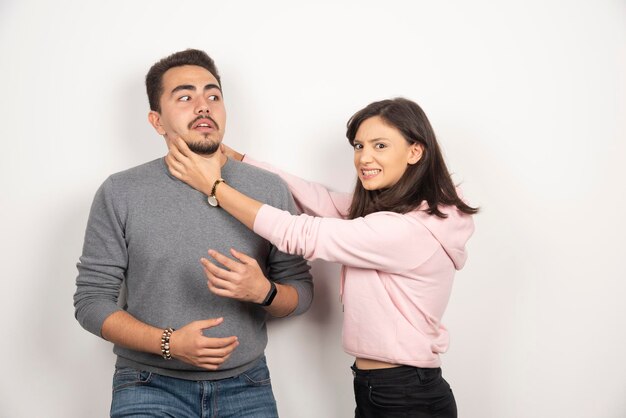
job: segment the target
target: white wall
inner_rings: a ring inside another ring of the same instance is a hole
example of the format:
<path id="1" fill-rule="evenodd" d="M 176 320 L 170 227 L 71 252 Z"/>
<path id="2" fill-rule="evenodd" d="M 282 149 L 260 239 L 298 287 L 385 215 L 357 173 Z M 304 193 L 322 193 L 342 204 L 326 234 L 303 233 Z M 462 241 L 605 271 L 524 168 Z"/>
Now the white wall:
<path id="1" fill-rule="evenodd" d="M 2 271 L 0 354 L 0 415 L 4 417 L 95 417 L 108 415 L 113 358 L 110 345 L 83 331 L 73 319 L 72 294 L 87 216 L 95 189 L 110 174 L 165 154 L 164 142 L 149 128 L 143 78 L 151 63 L 170 53 L 190 46 L 207 50 L 216 60 L 222 73 L 229 117 L 225 142 L 302 176 L 348 191 L 352 185 L 351 151 L 344 137 L 345 123 L 351 114 L 373 100 L 402 95 L 418 101 L 432 120 L 456 180 L 463 183 L 466 196 L 481 207 L 466 269 L 459 273 L 446 319 L 453 342 L 444 359 L 444 371 L 456 394 L 461 417 L 626 417 L 626 323 L 624 256 L 626 61 L 626 3 L 617 0 L 437 1 L 329 1 L 302 3 L 291 1 L 69 1 L 3 0 L 0 4 L 0 186 L 1 265 Z M 283 418 L 350 417 L 353 410 L 350 358 L 341 351 L 337 267 L 315 262 L 317 297 L 311 311 L 304 317 L 272 324 L 268 353 L 275 391 Z"/>

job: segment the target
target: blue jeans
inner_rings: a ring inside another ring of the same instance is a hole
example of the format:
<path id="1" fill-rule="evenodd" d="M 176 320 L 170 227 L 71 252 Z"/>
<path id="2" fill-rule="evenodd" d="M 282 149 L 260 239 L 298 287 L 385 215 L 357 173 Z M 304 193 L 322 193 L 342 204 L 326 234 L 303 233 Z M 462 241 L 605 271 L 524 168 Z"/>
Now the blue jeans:
<path id="1" fill-rule="evenodd" d="M 196 381 L 179 379 L 129 368 L 117 368 L 113 378 L 113 392 L 111 410 L 111 417 L 217 417 L 221 418 L 232 417 L 277 418 L 278 414 L 268 369 L 264 356 L 254 367 L 238 376 L 214 381 Z"/>

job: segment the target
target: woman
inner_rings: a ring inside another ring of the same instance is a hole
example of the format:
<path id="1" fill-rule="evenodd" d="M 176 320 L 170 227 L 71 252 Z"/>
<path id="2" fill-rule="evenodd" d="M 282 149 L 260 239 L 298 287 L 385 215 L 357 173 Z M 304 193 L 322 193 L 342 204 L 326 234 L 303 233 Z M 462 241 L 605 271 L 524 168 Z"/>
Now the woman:
<path id="1" fill-rule="evenodd" d="M 462 268 L 466 259 L 465 245 L 473 231 L 472 216 L 477 210 L 463 202 L 452 182 L 430 124 L 422 109 L 412 101 L 398 98 L 371 103 L 355 114 L 347 124 L 347 137 L 354 150 L 354 162 L 358 177 L 353 195 L 330 192 L 320 185 L 309 183 L 284 173 L 278 172 L 288 184 L 300 209 L 307 214 L 293 215 L 261 203 L 239 193 L 221 180 L 219 158 L 203 159 L 192 153 L 180 139 L 172 143 L 166 160 L 171 174 L 208 195 L 225 210 L 285 252 L 342 264 L 342 299 L 344 306 L 343 344 L 345 351 L 356 358 L 353 367 L 357 417 L 456 417 L 456 402 L 448 384 L 441 375 L 439 354 L 448 350 L 448 334 L 441 322 L 450 294 L 455 270 Z M 202 259 L 207 276 L 212 279 L 225 273 L 212 263 Z M 223 256 L 209 251 L 219 262 Z M 245 162 L 261 165 L 246 157 Z"/>

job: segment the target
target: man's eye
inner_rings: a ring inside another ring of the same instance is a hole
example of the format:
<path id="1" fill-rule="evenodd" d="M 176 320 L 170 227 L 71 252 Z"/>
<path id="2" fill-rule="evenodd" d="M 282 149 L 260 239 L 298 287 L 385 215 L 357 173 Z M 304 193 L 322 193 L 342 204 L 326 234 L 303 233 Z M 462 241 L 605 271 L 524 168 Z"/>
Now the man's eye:
<path id="1" fill-rule="evenodd" d="M 218 95 L 211 95 L 207 98 L 211 101 L 218 101 L 220 99 Z"/>
<path id="2" fill-rule="evenodd" d="M 185 96 L 182 96 L 177 100 L 181 101 L 185 101 L 185 102 L 190 100 L 192 98 L 188 95 L 183 95 Z"/>

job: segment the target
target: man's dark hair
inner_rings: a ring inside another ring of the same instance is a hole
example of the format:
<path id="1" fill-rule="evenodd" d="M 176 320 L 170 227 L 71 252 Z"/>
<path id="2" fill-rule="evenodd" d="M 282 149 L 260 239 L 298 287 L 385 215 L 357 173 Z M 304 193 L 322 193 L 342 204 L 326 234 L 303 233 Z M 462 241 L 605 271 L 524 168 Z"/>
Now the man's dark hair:
<path id="1" fill-rule="evenodd" d="M 171 68 L 188 65 L 198 66 L 204 68 L 210 72 L 216 79 L 221 89 L 221 80 L 216 66 L 213 60 L 203 51 L 195 49 L 187 49 L 172 54 L 160 60 L 151 67 L 146 76 L 146 86 L 150 109 L 157 112 L 161 113 L 160 100 L 163 90 L 163 86 L 162 81 L 164 73 Z"/>
<path id="2" fill-rule="evenodd" d="M 398 213 L 406 213 L 415 209 L 425 200 L 428 205 L 427 213 L 443 218 L 447 216 L 440 209 L 440 205 L 452 205 L 465 214 L 476 214 L 478 209 L 467 205 L 458 195 L 447 168 L 431 125 L 423 110 L 414 102 L 403 98 L 379 101 L 370 104 L 352 116 L 347 125 L 347 138 L 353 147 L 357 131 L 363 121 L 378 115 L 386 124 L 397 129 L 409 144 L 421 144 L 423 148 L 422 158 L 415 164 L 409 165 L 401 178 L 395 185 L 383 190 L 366 190 L 361 182 L 357 180 L 348 217 L 352 219 L 380 211 L 392 211 Z"/>

